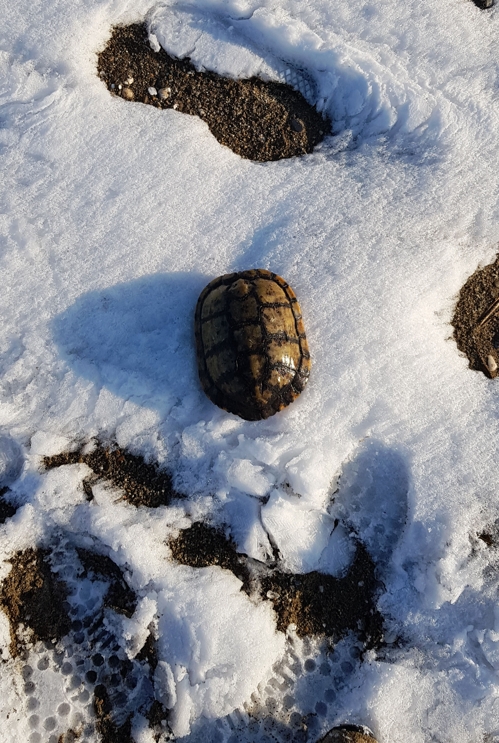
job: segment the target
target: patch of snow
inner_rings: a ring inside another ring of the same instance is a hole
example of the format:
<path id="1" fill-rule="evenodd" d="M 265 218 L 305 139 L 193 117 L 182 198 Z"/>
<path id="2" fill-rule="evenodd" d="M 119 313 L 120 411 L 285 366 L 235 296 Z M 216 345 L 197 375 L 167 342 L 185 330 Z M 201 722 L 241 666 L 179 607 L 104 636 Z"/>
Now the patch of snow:
<path id="1" fill-rule="evenodd" d="M 338 721 L 369 724 L 383 743 L 436 739 L 464 743 L 499 734 L 497 555 L 478 536 L 499 518 L 496 475 L 499 404 L 494 384 L 471 370 L 456 348 L 450 324 L 457 293 L 471 272 L 494 259 L 499 239 L 498 8 L 481 13 L 472 2 L 376 2 L 265 0 L 202 0 L 190 6 L 152 6 L 144 0 L 49 0 L 42 4 L 0 1 L 3 23 L 0 44 L 1 265 L 0 471 L 19 510 L 1 526 L 0 577 L 4 579 L 15 551 L 49 543 L 61 531 L 91 550 L 98 543 L 125 571 L 141 603 L 126 628 L 131 654 L 152 626 L 158 637 L 157 694 L 171 711 L 176 736 L 228 741 L 236 729 L 242 740 L 252 740 L 244 708 L 265 698 L 269 716 L 288 708 L 305 720 L 310 741 Z M 333 118 L 334 132 L 310 156 L 263 165 L 244 161 L 218 143 L 199 119 L 113 98 L 95 73 L 96 53 L 104 47 L 113 25 L 147 18 L 165 48 L 192 56 L 197 66 L 229 74 L 284 75 L 279 64 L 313 82 L 314 101 Z M 218 409 L 204 396 L 197 375 L 193 334 L 193 312 L 201 289 L 216 275 L 252 267 L 266 267 L 286 277 L 300 300 L 313 360 L 308 389 L 287 409 L 267 421 L 245 422 Z M 335 651 L 277 633 L 269 602 L 252 603 L 235 577 L 217 567 L 198 570 L 173 563 L 167 542 L 180 529 L 201 518 L 225 526 L 241 550 L 256 560 L 271 562 L 274 541 L 288 570 L 320 569 L 337 575 L 347 568 L 355 539 L 361 539 L 378 566 L 384 588 L 378 604 L 393 644 L 360 660 L 354 639 L 346 638 Z M 82 464 L 43 473 L 39 460 L 97 435 L 171 468 L 176 488 L 189 497 L 158 509 L 136 509 L 106 484 L 95 485 L 93 502 L 87 502 L 80 482 L 89 472 Z M 0 682 L 1 735 L 16 743 L 31 736 L 18 667 L 9 659 Z M 48 710 L 58 688 L 40 679 Z M 133 721 L 138 741 L 149 737 L 139 714 Z"/>

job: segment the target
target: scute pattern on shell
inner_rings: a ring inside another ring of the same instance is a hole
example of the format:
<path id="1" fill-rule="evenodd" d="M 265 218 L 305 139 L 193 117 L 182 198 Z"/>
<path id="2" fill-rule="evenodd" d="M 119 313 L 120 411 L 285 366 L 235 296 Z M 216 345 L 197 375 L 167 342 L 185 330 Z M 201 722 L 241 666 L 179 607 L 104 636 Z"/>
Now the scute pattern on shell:
<path id="1" fill-rule="evenodd" d="M 247 420 L 265 419 L 287 406 L 302 392 L 310 374 L 310 357 L 300 308 L 294 292 L 280 276 L 264 269 L 254 269 L 220 276 L 208 284 L 199 296 L 195 317 L 195 327 L 199 375 L 204 391 L 216 405 Z"/>

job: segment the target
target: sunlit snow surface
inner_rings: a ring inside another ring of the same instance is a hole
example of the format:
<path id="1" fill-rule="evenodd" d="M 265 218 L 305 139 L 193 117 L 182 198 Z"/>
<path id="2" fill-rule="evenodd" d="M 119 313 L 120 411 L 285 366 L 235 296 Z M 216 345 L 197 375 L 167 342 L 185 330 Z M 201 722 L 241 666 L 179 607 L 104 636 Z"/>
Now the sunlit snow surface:
<path id="1" fill-rule="evenodd" d="M 318 105 L 333 118 L 334 132 L 311 156 L 263 165 L 245 161 L 217 143 L 200 119 L 112 98 L 96 74 L 96 53 L 105 46 L 112 24 L 155 18 L 157 39 L 175 25 L 167 7 L 152 8 L 145 0 L 47 0 L 43 3 L 1 0 L 0 69 L 1 410 L 0 469 L 21 508 L 0 529 L 0 579 L 8 575 L 13 552 L 55 539 L 96 541 L 126 570 L 140 603 L 121 635 L 122 650 L 132 656 L 152 622 L 160 635 L 156 693 L 171 707 L 174 733 L 185 740 L 256 740 L 244 709 L 267 704 L 269 718 L 284 719 L 286 709 L 308 720 L 310 742 L 338 720 L 369 724 L 383 743 L 499 739 L 499 560 L 475 535 L 498 518 L 498 386 L 468 368 L 452 339 L 451 317 L 457 293 L 470 272 L 494 259 L 499 236 L 499 8 L 483 13 L 466 0 L 347 0 L 199 2 L 189 8 L 201 40 L 188 50 L 196 65 L 225 72 L 237 75 L 237 38 L 252 64 L 271 77 L 292 69 L 313 86 Z M 194 307 L 200 291 L 216 275 L 255 267 L 272 269 L 292 284 L 303 311 L 313 363 L 308 389 L 288 409 L 264 422 L 245 422 L 212 406 L 197 380 L 193 332 Z M 281 552 L 284 570 L 340 572 L 351 558 L 351 530 L 357 531 L 378 564 L 385 591 L 379 601 L 389 636 L 401 642 L 360 661 L 350 638 L 330 657 L 320 645 L 278 635 L 269 603 L 255 605 L 240 590 L 236 577 L 217 568 L 197 570 L 172 563 L 166 541 L 176 530 L 207 516 L 229 525 L 240 549 L 263 561 L 272 556 L 271 539 Z M 42 474 L 40 458 L 97 435 L 168 465 L 187 500 L 151 511 L 117 502 L 118 494 L 99 486 L 90 505 L 80 485 L 88 469 L 79 464 Z M 9 660 L 0 674 L 0 741 L 49 741 L 52 722 L 31 728 L 18 664 Z M 51 672 L 36 683 L 45 716 L 64 694 L 62 676 Z M 133 727 L 136 743 L 153 741 L 143 718 Z M 6 658 L 9 631 L 1 619 L 0 636 Z M 221 28 L 234 35 L 220 49 Z"/>

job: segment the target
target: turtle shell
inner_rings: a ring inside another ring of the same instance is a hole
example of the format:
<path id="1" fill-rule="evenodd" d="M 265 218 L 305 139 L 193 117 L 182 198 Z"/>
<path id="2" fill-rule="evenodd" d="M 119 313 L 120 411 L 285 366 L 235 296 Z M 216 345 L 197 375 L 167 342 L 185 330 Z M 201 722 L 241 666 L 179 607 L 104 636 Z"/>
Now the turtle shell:
<path id="1" fill-rule="evenodd" d="M 308 379 L 310 370 L 310 357 L 299 304 L 291 287 L 279 275 L 263 269 L 255 269 L 220 276 L 208 284 L 198 299 L 195 316 L 195 327 L 199 375 L 204 391 L 216 405 L 247 420 L 265 419 L 286 407 L 301 393 Z"/>

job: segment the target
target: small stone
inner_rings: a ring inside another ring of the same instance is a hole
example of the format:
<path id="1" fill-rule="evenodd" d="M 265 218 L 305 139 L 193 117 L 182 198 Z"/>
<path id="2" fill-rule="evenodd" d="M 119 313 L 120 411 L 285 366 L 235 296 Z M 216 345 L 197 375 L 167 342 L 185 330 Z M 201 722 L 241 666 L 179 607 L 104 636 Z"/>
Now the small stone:
<path id="1" fill-rule="evenodd" d="M 133 84 L 134 80 L 134 78 L 129 76 L 125 82 L 126 85 L 130 85 Z"/>
<path id="2" fill-rule="evenodd" d="M 493 283 L 495 287 L 499 288 L 499 278 L 496 278 Z"/>
<path id="3" fill-rule="evenodd" d="M 158 95 L 157 94 L 157 92 L 156 88 L 151 86 L 151 87 L 148 88 L 148 91 L 149 95 L 154 96 Z"/>
<path id="4" fill-rule="evenodd" d="M 133 92 L 130 88 L 126 87 L 127 88 L 123 88 L 121 92 L 123 97 L 128 100 L 133 100 L 134 96 Z"/>
<path id="5" fill-rule="evenodd" d="M 169 98 L 171 92 L 171 88 L 167 87 L 166 88 L 162 88 L 158 90 L 158 95 L 161 100 L 165 100 Z"/>
<path id="6" fill-rule="evenodd" d="M 493 373 L 497 371 L 498 367 L 498 365 L 495 359 L 492 355 L 488 355 L 486 364 L 488 369 L 490 373 Z"/>
<path id="7" fill-rule="evenodd" d="M 290 124 L 291 129 L 296 132 L 300 132 L 303 130 L 304 126 L 302 121 L 298 119 L 291 119 Z"/>

